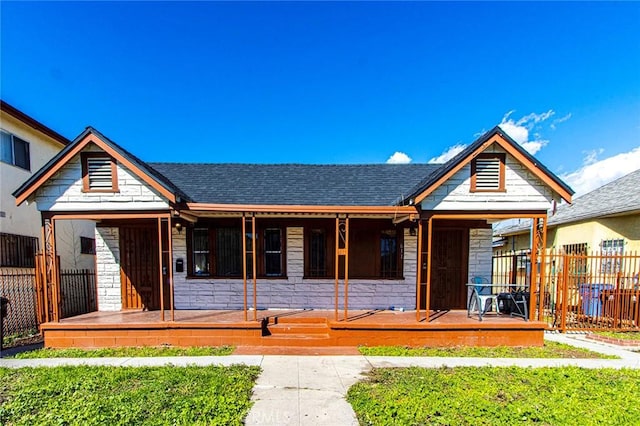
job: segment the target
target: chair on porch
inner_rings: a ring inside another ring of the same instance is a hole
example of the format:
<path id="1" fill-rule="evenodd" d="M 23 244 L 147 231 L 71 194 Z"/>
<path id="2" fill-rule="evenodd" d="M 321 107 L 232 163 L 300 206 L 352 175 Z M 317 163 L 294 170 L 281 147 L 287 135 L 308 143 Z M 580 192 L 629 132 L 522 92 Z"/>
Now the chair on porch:
<path id="1" fill-rule="evenodd" d="M 474 303 L 478 313 L 479 319 L 482 320 L 482 316 L 489 310 L 487 304 L 491 302 L 491 308 L 494 308 L 496 313 L 499 313 L 497 294 L 491 294 L 491 288 L 489 285 L 489 280 L 483 277 L 477 276 L 472 278 L 472 283 L 477 285 L 472 286 L 472 291 L 469 298 L 468 305 L 468 315 L 469 317 L 474 310 Z"/>

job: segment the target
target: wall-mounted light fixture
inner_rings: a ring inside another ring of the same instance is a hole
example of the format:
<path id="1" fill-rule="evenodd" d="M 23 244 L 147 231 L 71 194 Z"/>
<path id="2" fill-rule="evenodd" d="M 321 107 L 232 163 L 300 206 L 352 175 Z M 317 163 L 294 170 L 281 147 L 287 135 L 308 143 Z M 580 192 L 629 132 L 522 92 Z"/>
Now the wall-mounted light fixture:
<path id="1" fill-rule="evenodd" d="M 183 225 L 179 222 L 178 221 L 175 225 L 176 231 L 177 229 L 178 234 L 181 234 L 182 228 L 183 230 Z"/>
<path id="2" fill-rule="evenodd" d="M 409 228 L 409 235 L 412 236 L 416 236 L 417 234 L 415 225 L 411 224 Z"/>

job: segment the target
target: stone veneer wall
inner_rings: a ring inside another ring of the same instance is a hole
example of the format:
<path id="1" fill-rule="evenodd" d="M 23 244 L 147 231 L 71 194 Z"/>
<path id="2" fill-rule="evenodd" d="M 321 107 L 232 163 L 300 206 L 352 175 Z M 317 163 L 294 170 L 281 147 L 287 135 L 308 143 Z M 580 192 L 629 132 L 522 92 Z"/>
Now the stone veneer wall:
<path id="1" fill-rule="evenodd" d="M 98 311 L 119 311 L 122 307 L 120 269 L 119 232 L 119 228 L 115 227 L 96 227 L 95 234 L 96 249 L 97 281 L 98 296 Z"/>
<path id="2" fill-rule="evenodd" d="M 304 279 L 304 227 L 287 227 L 286 234 L 287 277 L 283 279 L 257 279 L 257 304 L 259 309 L 297 308 L 334 309 L 334 279 Z M 404 237 L 404 280 L 349 280 L 349 309 L 395 308 L 415 309 L 415 286 L 417 251 L 417 239 L 406 230 Z M 241 279 L 188 279 L 185 273 L 174 273 L 175 301 L 175 309 L 243 309 L 243 283 Z M 174 228 L 173 233 L 174 259 L 181 258 L 186 262 L 186 233 L 177 234 Z M 252 281 L 248 281 L 248 306 L 252 306 L 253 297 L 252 292 L 253 288 Z M 343 307 L 343 284 L 341 280 L 340 289 L 339 306 Z"/>

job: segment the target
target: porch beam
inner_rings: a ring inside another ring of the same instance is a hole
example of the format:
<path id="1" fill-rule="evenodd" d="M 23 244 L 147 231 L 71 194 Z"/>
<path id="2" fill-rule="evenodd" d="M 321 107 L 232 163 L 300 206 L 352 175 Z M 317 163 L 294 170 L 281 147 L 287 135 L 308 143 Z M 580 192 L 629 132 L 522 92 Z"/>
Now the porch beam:
<path id="1" fill-rule="evenodd" d="M 444 219 L 492 219 L 496 220 L 509 219 L 520 219 L 524 218 L 537 219 L 545 217 L 548 213 L 539 211 L 519 212 L 502 212 L 481 211 L 472 213 L 441 212 L 427 215 L 422 215 L 423 218 Z"/>
<path id="2" fill-rule="evenodd" d="M 423 228 L 422 221 L 421 218 L 418 222 L 418 229 L 417 236 L 418 240 L 417 245 L 418 254 L 417 257 L 416 280 L 416 321 L 420 321 L 420 312 L 421 290 L 422 268 L 422 240 Z"/>
<path id="3" fill-rule="evenodd" d="M 398 216 L 402 215 L 417 214 L 417 210 L 415 206 L 337 206 L 333 205 L 321 206 L 295 205 L 256 205 L 234 204 L 217 204 L 195 203 L 187 203 L 188 209 L 193 211 L 228 212 L 276 213 L 315 213 L 338 214 L 375 214 L 394 215 Z"/>
<path id="4" fill-rule="evenodd" d="M 160 314 L 160 321 L 164 322 L 165 318 L 164 311 L 164 305 L 163 282 L 163 255 L 162 232 L 162 218 L 157 216 L 158 247 L 158 262 L 159 284 Z"/>
<path id="5" fill-rule="evenodd" d="M 124 212 L 108 212 L 100 211 L 98 212 L 57 212 L 49 216 L 53 219 L 60 220 L 60 219 L 71 220 L 75 219 L 88 220 L 123 219 L 157 219 L 158 217 L 165 218 L 170 218 L 170 212 L 136 212 L 132 211 Z"/>

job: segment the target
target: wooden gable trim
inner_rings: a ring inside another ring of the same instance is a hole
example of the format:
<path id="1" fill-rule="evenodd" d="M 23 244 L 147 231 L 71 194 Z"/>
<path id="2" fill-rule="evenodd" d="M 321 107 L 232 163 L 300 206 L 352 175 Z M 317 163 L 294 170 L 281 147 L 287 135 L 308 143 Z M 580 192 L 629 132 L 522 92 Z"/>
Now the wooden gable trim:
<path id="1" fill-rule="evenodd" d="M 520 152 L 510 143 L 498 133 L 496 133 L 465 158 L 449 170 L 439 179 L 428 187 L 415 197 L 414 204 L 419 204 L 428 196 L 445 182 L 482 153 L 490 146 L 495 143 L 501 147 L 510 155 L 522 164 L 537 177 L 559 194 L 561 198 L 570 203 L 573 195 L 560 185 L 554 179 L 539 168 L 536 163 L 532 162 Z"/>
<path id="2" fill-rule="evenodd" d="M 168 199 L 172 203 L 176 203 L 176 195 L 162 186 L 154 179 L 120 154 L 109 145 L 93 134 L 89 133 L 74 147 L 51 166 L 40 178 L 35 181 L 16 198 L 16 205 L 20 205 L 32 195 L 48 180 L 58 172 L 69 162 L 91 143 L 96 145 L 118 162 L 124 165 L 134 173 L 138 177 Z"/>
<path id="3" fill-rule="evenodd" d="M 217 204 L 195 203 L 187 203 L 188 209 L 193 211 L 214 212 L 233 212 L 274 213 L 317 213 L 340 214 L 369 214 L 408 215 L 417 214 L 417 209 L 413 206 L 318 206 L 296 205 L 256 205 L 234 204 Z"/>

